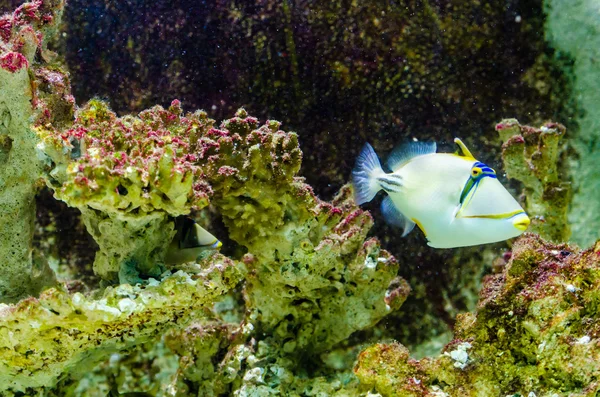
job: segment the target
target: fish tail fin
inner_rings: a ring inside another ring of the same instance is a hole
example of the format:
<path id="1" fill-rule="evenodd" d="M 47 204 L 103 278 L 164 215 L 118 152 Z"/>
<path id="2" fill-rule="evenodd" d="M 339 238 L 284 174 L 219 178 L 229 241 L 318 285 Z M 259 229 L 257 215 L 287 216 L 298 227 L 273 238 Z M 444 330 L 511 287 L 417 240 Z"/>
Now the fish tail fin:
<path id="1" fill-rule="evenodd" d="M 355 167 L 352 173 L 352 179 L 355 195 L 355 200 L 359 205 L 371 201 L 382 188 L 377 178 L 385 174 L 382 168 L 379 160 L 374 150 L 371 145 L 367 143 L 363 148 L 357 159 Z"/>

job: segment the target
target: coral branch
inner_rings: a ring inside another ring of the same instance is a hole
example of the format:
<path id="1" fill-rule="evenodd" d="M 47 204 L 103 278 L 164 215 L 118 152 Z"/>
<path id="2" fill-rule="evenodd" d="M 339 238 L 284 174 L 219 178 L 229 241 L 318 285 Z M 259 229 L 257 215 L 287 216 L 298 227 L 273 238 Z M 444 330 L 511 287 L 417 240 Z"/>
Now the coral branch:
<path id="1" fill-rule="evenodd" d="M 571 190 L 570 183 L 561 176 L 558 166 L 560 153 L 560 141 L 565 133 L 565 127 L 557 123 L 547 123 L 539 128 L 520 125 L 516 119 L 506 119 L 496 125 L 496 129 L 504 142 L 502 154 L 507 176 L 521 181 L 524 185 L 525 203 L 525 208 L 532 218 L 531 231 L 538 233 L 545 238 L 557 242 L 567 241 L 570 233 L 567 218 L 567 211 L 570 200 Z"/>
<path id="2" fill-rule="evenodd" d="M 97 361 L 112 353 L 151 340 L 173 327 L 184 325 L 204 307 L 210 307 L 219 296 L 233 288 L 244 277 L 243 268 L 234 262 L 221 256 L 216 256 L 203 264 L 203 273 L 188 274 L 181 271 L 167 277 L 159 283 L 155 281 L 144 287 L 125 285 L 106 289 L 102 297 L 94 300 L 79 293 L 71 294 L 51 288 L 38 298 L 28 298 L 13 306 L 0 307 L 0 351 L 0 391 L 26 392 L 35 388 L 53 386 L 66 371 L 75 376 L 93 368 Z"/>

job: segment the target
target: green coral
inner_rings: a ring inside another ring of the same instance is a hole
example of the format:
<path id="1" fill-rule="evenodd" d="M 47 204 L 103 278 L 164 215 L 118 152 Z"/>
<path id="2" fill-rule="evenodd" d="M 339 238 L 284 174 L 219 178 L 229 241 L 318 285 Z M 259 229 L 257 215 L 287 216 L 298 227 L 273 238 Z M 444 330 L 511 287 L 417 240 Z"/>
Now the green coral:
<path id="1" fill-rule="evenodd" d="M 216 255 L 202 265 L 202 271 L 196 274 L 179 271 L 159 282 L 155 280 L 144 287 L 127 285 L 107 288 L 102 295 L 94 299 L 79 293 L 71 293 L 56 289 L 46 290 L 39 299 L 28 298 L 13 306 L 4 305 L 1 309 L 0 346 L 0 391 L 29 392 L 54 386 L 65 373 L 75 378 L 80 377 L 102 359 L 112 353 L 152 340 L 170 328 L 183 325 L 191 319 L 200 316 L 202 307 L 210 307 L 219 296 L 230 290 L 244 278 L 243 267 L 224 257 Z"/>
<path id="2" fill-rule="evenodd" d="M 127 116 L 119 119 L 104 102 L 93 100 L 77 112 L 75 122 L 67 131 L 59 132 L 41 127 L 37 129 L 43 143 L 41 149 L 47 152 L 56 164 L 50 174 L 50 185 L 56 189 L 56 196 L 76 207 L 90 207 L 103 212 L 120 212 L 128 214 L 149 213 L 153 211 L 163 211 L 172 216 L 187 214 L 193 208 L 202 208 L 208 204 L 207 195 L 193 178 L 199 169 L 193 163 L 194 144 L 199 134 L 211 127 L 212 122 L 203 111 L 183 116 L 177 100 L 168 111 L 159 106 L 140 113 L 139 117 Z"/>
<path id="3" fill-rule="evenodd" d="M 136 282 L 140 277 L 156 277 L 164 271 L 164 254 L 175 234 L 173 217 L 189 213 L 193 209 L 200 209 L 208 204 L 208 195 L 198 179 L 199 167 L 194 164 L 194 143 L 213 123 L 202 111 L 184 117 L 176 100 L 168 111 L 159 106 L 141 113 L 139 117 L 127 116 L 119 119 L 104 102 L 93 100 L 77 112 L 74 124 L 65 130 L 57 130 L 51 125 L 39 125 L 36 129 L 41 141 L 37 148 L 47 156 L 49 168 L 47 179 L 49 186 L 54 189 L 56 197 L 81 210 L 85 225 L 100 247 L 94 262 L 94 272 L 106 280 L 119 279 L 124 282 Z"/>
<path id="4" fill-rule="evenodd" d="M 130 116 L 118 118 L 104 102 L 93 100 L 77 112 L 75 123 L 66 130 L 58 130 L 49 125 L 38 126 L 36 130 L 41 140 L 37 148 L 47 156 L 48 169 L 47 180 L 56 197 L 81 210 L 86 227 L 101 248 L 94 262 L 94 271 L 105 279 L 136 282 L 139 274 L 144 277 L 156 277 L 164 268 L 164 254 L 173 237 L 173 218 L 206 207 L 211 199 L 224 218 L 232 239 L 242 243 L 246 237 L 267 238 L 269 230 L 277 228 L 290 213 L 283 214 L 279 191 L 291 183 L 300 166 L 301 155 L 296 135 L 278 130 L 279 122 L 269 122 L 259 128 L 258 121 L 240 110 L 234 118 L 224 121 L 219 129 L 213 127 L 214 121 L 201 111 L 184 115 L 177 100 L 167 109 L 158 106 L 140 113 L 138 117 Z"/>
<path id="5" fill-rule="evenodd" d="M 516 119 L 506 119 L 496 125 L 496 129 L 504 143 L 502 149 L 502 156 L 507 176 L 521 181 L 524 185 L 525 203 L 525 208 L 532 219 L 530 231 L 537 233 L 544 238 L 557 242 L 567 241 L 570 234 L 567 213 L 571 197 L 571 184 L 560 171 L 559 164 L 561 149 L 561 140 L 565 133 L 565 127 L 556 123 L 547 123 L 539 128 L 520 125 Z"/>
<path id="6" fill-rule="evenodd" d="M 266 178 L 263 182 L 264 191 L 270 191 L 277 184 L 280 194 L 272 198 L 281 214 L 291 214 L 276 228 L 266 228 L 270 219 L 248 224 L 251 233 L 240 235 L 249 237 L 238 242 L 246 245 L 249 251 L 243 258 L 249 272 L 243 294 L 248 315 L 239 327 L 221 323 L 194 325 L 183 331 L 174 331 L 168 339 L 168 345 L 182 357 L 175 389 L 183 395 L 190 393 L 202 395 L 266 395 L 282 393 L 289 395 L 355 395 L 357 382 L 350 372 L 338 367 L 335 371 L 319 356 L 348 339 L 352 333 L 372 327 L 385 316 L 400 307 L 410 290 L 405 281 L 397 277 L 397 262 L 373 240 L 365 238 L 373 219 L 353 203 L 350 187 L 345 187 L 331 204 L 318 200 L 307 186 L 297 180 L 284 186 L 275 178 Z M 268 231 L 267 238 L 259 241 L 253 237 L 252 229 Z M 313 372 L 305 374 L 301 362 L 313 362 Z M 230 209 L 232 200 L 237 199 L 249 206 L 248 202 L 236 195 L 225 201 Z M 261 213 L 258 209 L 250 209 L 251 214 Z M 256 201 L 251 203 L 258 208 L 262 202 Z M 222 201 L 214 200 L 217 209 Z"/>
<path id="7" fill-rule="evenodd" d="M 13 302 L 25 296 L 37 294 L 43 287 L 53 284 L 53 276 L 44 260 L 31 252 L 35 211 L 35 195 L 39 187 L 38 181 L 42 173 L 42 165 L 38 160 L 35 148 L 37 138 L 30 125 L 32 119 L 54 119 L 54 115 L 48 111 L 49 104 L 65 100 L 55 93 L 55 83 L 46 87 L 46 95 L 40 97 L 38 89 L 44 79 L 40 77 L 48 63 L 46 59 L 52 56 L 46 48 L 46 42 L 55 31 L 64 5 L 62 1 L 38 1 L 22 5 L 12 14 L 0 16 L 0 242 L 0 302 Z"/>
<path id="8" fill-rule="evenodd" d="M 527 234 L 515 242 L 512 257 L 501 273 L 489 276 L 485 280 L 477 310 L 457 317 L 454 340 L 444 348 L 445 353 L 438 358 L 428 358 L 417 361 L 410 359 L 406 350 L 400 345 L 375 345 L 362 352 L 354 372 L 365 385 L 374 387 L 384 396 L 408 396 L 427 395 L 442 392 L 449 396 L 466 396 L 519 394 L 595 396 L 600 389 L 596 380 L 600 374 L 600 351 L 597 346 L 599 312 L 597 303 L 600 280 L 597 270 L 600 266 L 600 245 L 584 251 L 564 244 L 554 245 L 532 234 Z"/>
<path id="9" fill-rule="evenodd" d="M 133 283 L 142 281 L 139 276 L 159 278 L 165 269 L 162 257 L 173 236 L 173 217 L 208 206 L 222 217 L 230 237 L 246 255 L 241 258 L 248 272 L 241 296 L 231 290 L 241 278 L 240 271 L 220 282 L 218 274 L 233 266 L 217 254 L 204 262 L 176 267 L 197 275 L 207 288 L 214 287 L 219 291 L 208 298 L 199 297 L 186 311 L 177 314 L 179 326 L 196 317 L 198 322 L 183 330 L 176 327 L 166 343 L 181 358 L 172 389 L 184 396 L 190 390 L 212 394 L 281 392 L 292 389 L 321 391 L 332 395 L 356 388 L 357 383 L 346 362 L 344 371 L 334 370 L 318 356 L 345 342 L 355 332 L 368 329 L 402 305 L 410 290 L 406 282 L 397 276 L 398 265 L 394 258 L 380 247 L 378 241 L 366 236 L 373 223 L 370 215 L 355 205 L 349 185 L 330 203 L 319 200 L 297 174 L 302 158 L 296 134 L 282 131 L 278 122 L 269 120 L 262 126 L 242 109 L 217 128 L 204 112 L 183 114 L 177 100 L 167 110 L 157 106 L 134 116 L 118 117 L 101 101 L 92 101 L 77 111 L 74 125 L 58 129 L 50 123 L 35 126 L 41 141 L 37 149 L 46 156 L 46 179 L 55 196 L 80 209 L 86 227 L 100 247 L 94 262 L 95 272 L 106 279 Z M 146 287 L 123 285 L 109 288 L 96 300 L 77 293 L 73 299 L 89 302 L 80 308 L 59 307 L 55 310 L 75 319 L 77 329 L 78 313 L 90 317 L 99 306 L 117 316 L 89 322 L 91 328 L 106 327 L 113 333 L 95 335 L 101 350 L 82 344 L 68 357 L 69 365 L 80 363 L 81 369 L 106 358 L 107 354 L 138 346 L 163 334 L 167 326 L 160 322 L 148 328 L 149 335 L 138 328 L 135 312 L 122 323 L 110 297 L 113 291 L 132 290 L 125 306 L 138 308 L 137 291 L 168 287 L 178 308 L 180 299 L 190 302 L 192 292 L 170 288 L 169 277 L 157 283 L 150 279 Z M 52 373 L 13 385 L 14 389 L 50 387 L 53 394 L 60 390 L 76 393 L 88 379 L 107 379 L 113 371 L 110 364 L 103 364 L 104 371 L 88 376 L 66 366 L 48 363 Z M 225 323 L 220 314 L 200 313 L 201 308 L 218 303 L 216 295 L 227 293 L 231 299 L 242 299 L 247 314 L 241 323 Z M 145 390 L 162 391 L 152 379 L 136 381 L 135 377 L 127 384 L 114 380 L 119 391 L 139 387 Z M 306 360 L 313 360 L 319 368 L 305 380 L 296 379 L 305 371 L 300 364 Z M 168 305 L 163 314 L 174 310 L 158 296 L 150 295 L 144 304 Z M 139 320 L 152 324 L 155 314 L 152 310 L 139 313 Z M 23 372 L 41 359 L 32 356 L 32 361 L 22 363 Z M 115 337 L 131 330 L 130 338 L 116 343 Z M 55 386 L 59 371 L 68 373 L 66 380 Z M 93 359 L 85 361 L 77 355 L 85 353 Z M 191 277 L 181 271 L 170 277 Z M 82 328 L 77 332 L 85 337 L 90 329 Z M 62 332 L 51 324 L 54 336 Z M 77 338 L 65 345 L 79 343 Z"/>

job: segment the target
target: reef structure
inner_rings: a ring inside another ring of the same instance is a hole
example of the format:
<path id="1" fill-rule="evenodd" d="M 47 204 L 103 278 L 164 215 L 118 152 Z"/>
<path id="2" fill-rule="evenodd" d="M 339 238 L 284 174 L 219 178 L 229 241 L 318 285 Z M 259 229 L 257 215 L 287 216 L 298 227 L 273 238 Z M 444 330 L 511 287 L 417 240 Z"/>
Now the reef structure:
<path id="1" fill-rule="evenodd" d="M 47 156 L 47 180 L 56 197 L 81 210 L 82 216 L 88 230 L 100 247 L 94 262 L 94 272 L 108 281 L 134 282 L 149 277 L 157 277 L 165 270 L 164 255 L 175 234 L 174 217 L 189 214 L 192 209 L 203 209 L 209 202 L 206 184 L 201 177 L 200 168 L 196 163 L 196 144 L 200 136 L 210 130 L 213 122 L 203 111 L 183 116 L 178 100 L 167 110 L 159 106 L 140 113 L 139 117 L 129 116 L 118 118 L 104 102 L 93 100 L 77 111 L 74 123 L 67 130 L 58 130 L 51 125 L 39 126 L 35 129 L 41 140 L 38 149 Z"/>
<path id="2" fill-rule="evenodd" d="M 511 257 L 501 273 L 488 276 L 485 280 L 476 312 L 458 315 L 453 341 L 448 344 L 439 358 L 410 359 L 408 350 L 400 344 L 376 344 L 362 351 L 354 371 L 366 388 L 373 388 L 383 396 L 478 396 L 482 395 L 593 396 L 600 390 L 598 382 L 600 350 L 598 346 L 600 312 L 597 305 L 600 261 L 600 243 L 585 251 L 565 244 L 556 245 L 543 240 L 534 234 L 527 233 L 515 242 Z"/>
<path id="3" fill-rule="evenodd" d="M 544 238 L 556 242 L 565 242 L 569 239 L 570 231 L 567 215 L 568 209 L 571 199 L 571 184 L 559 167 L 562 148 L 561 142 L 566 130 L 564 126 L 558 123 L 547 122 L 539 128 L 520 125 L 516 119 L 505 119 L 496 125 L 496 129 L 504 143 L 502 149 L 502 157 L 507 177 L 517 179 L 524 184 L 525 208 L 532 218 L 532 223 L 529 230 L 538 234 Z"/>
<path id="4" fill-rule="evenodd" d="M 254 374 L 280 369 L 289 373 L 288 385 L 301 372 L 304 359 L 319 362 L 319 354 L 344 341 L 355 332 L 372 326 L 402 305 L 411 288 L 397 276 L 398 263 L 372 239 L 366 237 L 373 221 L 370 215 L 357 207 L 347 186 L 332 203 L 320 201 L 302 179 L 294 176 L 300 167 L 301 154 L 295 134 L 282 131 L 278 122 L 269 121 L 262 126 L 242 109 L 215 129 L 209 121 L 197 136 L 186 130 L 187 142 L 196 142 L 196 157 L 184 154 L 196 178 L 184 195 L 199 206 L 210 204 L 222 217 L 232 239 L 248 252 L 237 262 L 216 254 L 194 264 L 169 270 L 154 278 L 146 274 L 136 285 L 122 284 L 88 296 L 60 288 L 4 308 L 0 321 L 4 333 L 0 346 L 6 353 L 0 360 L 7 376 L 1 383 L 6 391 L 35 393 L 74 389 L 73 384 L 85 376 L 85 370 L 112 354 L 159 338 L 171 328 L 168 346 L 182 357 L 173 390 L 218 390 L 225 395 L 236 390 L 261 390 L 264 386 Z M 101 213 L 132 208 L 132 202 L 152 208 L 168 208 L 175 200 L 152 202 L 152 195 L 134 185 L 144 180 L 105 167 L 106 161 L 113 166 L 124 156 L 106 155 L 95 157 L 96 145 L 103 145 L 127 126 L 126 122 L 157 125 L 171 122 L 175 125 L 200 125 L 196 113 L 180 117 L 178 101 L 167 110 L 157 107 L 136 117 L 117 119 L 103 103 L 93 102 L 78 111 L 77 120 L 92 112 L 95 125 L 109 125 L 102 135 L 94 135 L 96 130 L 36 128 L 42 143 L 38 149 L 49 157 L 48 184 L 55 188 L 56 195 L 74 205 L 82 203 Z M 246 315 L 241 323 L 229 323 L 208 311 L 223 296 L 241 286 Z M 157 142 L 177 141 L 167 128 L 160 136 L 155 129 L 143 133 Z M 228 357 L 219 368 L 209 371 L 205 360 L 223 352 Z M 100 252 L 109 257 L 119 251 L 99 240 Z M 156 171 L 148 192 L 161 187 L 160 171 Z M 286 384 L 273 379 L 271 389 L 285 390 Z M 223 347 L 209 353 L 202 347 L 216 344 Z M 231 370 L 224 362 L 231 359 L 239 360 Z M 203 342 L 207 334 L 217 338 L 217 342 Z M 36 319 L 33 323 L 27 319 L 32 312 Z M 173 174 L 169 168 L 165 179 Z M 181 331 L 192 320 L 193 325 Z M 29 360 L 19 360 L 24 354 Z"/>
<path id="5" fill-rule="evenodd" d="M 235 262 L 217 255 L 209 261 L 204 261 L 202 273 L 190 274 L 180 271 L 160 280 L 151 280 L 147 286 L 134 286 L 127 284 L 107 288 L 100 296 L 86 296 L 78 292 L 70 293 L 62 289 L 45 290 L 39 298 L 27 298 L 14 305 L 0 307 L 0 349 L 2 353 L 0 360 L 0 393 L 25 393 L 29 395 L 43 395 L 53 388 L 61 378 L 68 376 L 75 378 L 80 377 L 112 354 L 148 341 L 154 341 L 170 328 L 184 325 L 193 317 L 199 317 L 202 307 L 210 307 L 218 297 L 230 290 L 243 279 L 244 273 Z"/>
<path id="6" fill-rule="evenodd" d="M 135 115 L 119 117 L 103 101 L 93 100 L 75 111 L 69 81 L 60 69 L 37 68 L 31 94 L 33 106 L 21 123 L 28 133 L 29 160 L 36 158 L 35 178 L 19 181 L 34 191 L 43 180 L 57 198 L 80 210 L 87 229 L 99 245 L 93 271 L 105 281 L 98 290 L 85 293 L 78 283 L 58 283 L 40 293 L 25 289 L 22 294 L 33 295 L 16 303 L 0 305 L 0 393 L 36 395 L 72 395 L 93 367 L 115 355 L 160 341 L 169 331 L 168 346 L 182 358 L 172 390 L 208 390 L 209 384 L 223 393 L 262 390 L 261 371 L 289 374 L 287 383 L 277 387 L 273 379 L 269 387 L 282 390 L 304 371 L 302 361 L 320 362 L 320 354 L 347 340 L 352 333 L 369 328 L 402 305 L 411 288 L 397 275 L 398 262 L 367 234 L 373 223 L 371 216 L 354 204 L 350 187 L 345 187 L 331 204 L 319 199 L 297 174 L 303 160 L 296 133 L 282 131 L 277 120 L 261 124 L 242 109 L 218 126 L 204 111 L 184 113 L 177 99 L 166 109 L 159 105 Z M 215 252 L 190 264 L 165 264 L 165 251 L 173 238 L 175 218 L 208 208 L 221 217 L 239 261 Z M 224 366 L 208 374 L 206 356 L 217 362 L 224 357 L 205 354 L 198 329 L 211 330 L 228 356 L 239 360 L 235 372 Z M 237 295 L 243 318 L 231 323 L 214 312 L 220 300 Z M 36 2 L 34 10 L 63 4 Z M 316 383 L 328 384 L 321 377 Z"/>
<path id="7" fill-rule="evenodd" d="M 0 17 L 0 242 L 0 302 L 13 302 L 25 296 L 38 293 L 43 287 L 53 283 L 53 275 L 42 258 L 32 256 L 31 245 L 33 237 L 35 210 L 35 195 L 40 186 L 39 182 L 42 174 L 42 165 L 36 153 L 37 136 L 31 127 L 33 119 L 51 121 L 60 126 L 62 116 L 72 111 L 74 101 L 69 88 L 66 94 L 61 89 L 68 85 L 68 79 L 59 72 L 54 72 L 52 64 L 53 54 L 46 49 L 47 42 L 55 33 L 60 22 L 64 1 L 38 1 L 19 6 L 14 12 Z M 61 101 L 60 112 L 49 114 L 46 102 Z"/>

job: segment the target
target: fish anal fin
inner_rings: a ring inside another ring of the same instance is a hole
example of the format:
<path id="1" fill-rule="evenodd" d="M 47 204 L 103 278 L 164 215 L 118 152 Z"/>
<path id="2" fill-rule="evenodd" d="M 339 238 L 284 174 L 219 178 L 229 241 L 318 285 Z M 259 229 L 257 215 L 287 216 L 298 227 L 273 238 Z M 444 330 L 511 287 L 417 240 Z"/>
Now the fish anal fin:
<path id="1" fill-rule="evenodd" d="M 437 146 L 435 142 L 418 142 L 409 142 L 396 147 L 389 156 L 386 164 L 390 170 L 395 171 L 399 169 L 403 164 L 416 157 L 428 154 L 436 153 Z"/>
<path id="2" fill-rule="evenodd" d="M 383 200 L 381 204 L 381 210 L 385 220 L 389 224 L 400 228 L 403 230 L 402 237 L 408 235 L 413 229 L 416 223 L 409 219 L 405 216 L 397 209 L 390 196 L 386 196 Z"/>
<path id="3" fill-rule="evenodd" d="M 422 224 L 416 219 L 415 218 L 411 218 L 411 221 L 415 223 L 423 233 L 425 237 L 427 237 L 427 233 L 424 228 Z"/>

